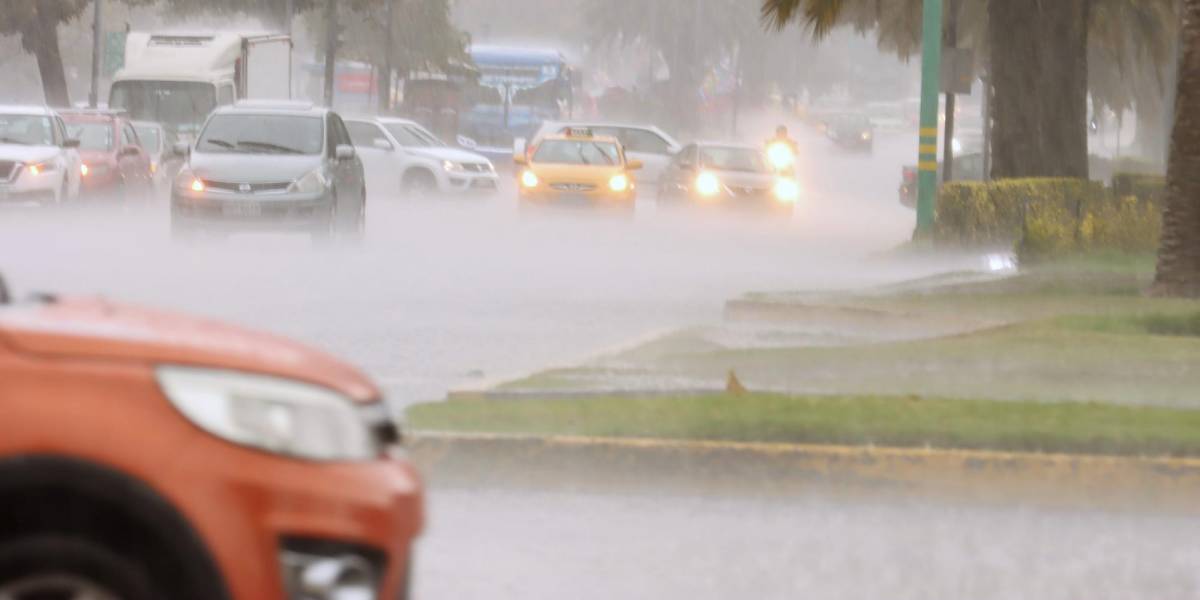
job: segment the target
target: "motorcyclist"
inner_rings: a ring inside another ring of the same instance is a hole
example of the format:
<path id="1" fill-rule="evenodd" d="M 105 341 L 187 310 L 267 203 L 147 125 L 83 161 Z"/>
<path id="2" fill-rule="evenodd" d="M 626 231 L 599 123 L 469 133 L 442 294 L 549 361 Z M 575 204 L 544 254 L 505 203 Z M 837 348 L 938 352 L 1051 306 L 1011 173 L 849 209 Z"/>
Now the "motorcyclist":
<path id="1" fill-rule="evenodd" d="M 789 136 L 787 126 L 779 125 L 775 131 L 775 135 L 767 141 L 766 148 L 767 156 L 772 168 L 783 174 L 793 174 L 798 153 L 798 143 Z"/>

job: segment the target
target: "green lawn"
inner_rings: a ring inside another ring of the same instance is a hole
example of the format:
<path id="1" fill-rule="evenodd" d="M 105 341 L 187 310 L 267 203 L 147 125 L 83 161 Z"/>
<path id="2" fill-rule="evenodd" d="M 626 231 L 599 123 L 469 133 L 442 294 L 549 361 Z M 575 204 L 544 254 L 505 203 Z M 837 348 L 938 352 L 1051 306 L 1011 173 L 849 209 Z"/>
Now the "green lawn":
<path id="1" fill-rule="evenodd" d="M 1200 410 L 1128 407 L 1089 403 L 996 402 L 979 400 L 873 396 L 835 397 L 750 394 L 690 397 L 490 400 L 457 400 L 412 406 L 408 412 L 409 423 L 416 430 L 437 431 L 544 434 L 678 439 L 983 449 L 1013 451 L 1135 455 L 1200 456 Z"/>

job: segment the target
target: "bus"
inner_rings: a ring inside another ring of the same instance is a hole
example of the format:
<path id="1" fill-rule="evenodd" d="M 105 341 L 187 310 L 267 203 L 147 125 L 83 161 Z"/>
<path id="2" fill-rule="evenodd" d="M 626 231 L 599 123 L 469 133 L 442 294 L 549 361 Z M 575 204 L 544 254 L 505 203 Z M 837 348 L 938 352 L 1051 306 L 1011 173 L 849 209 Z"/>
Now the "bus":
<path id="1" fill-rule="evenodd" d="M 474 141 L 477 151 L 495 159 L 511 158 L 514 138 L 529 138 L 545 120 L 570 119 L 573 108 L 573 71 L 562 54 L 556 50 L 475 45 L 469 48 L 470 57 L 479 74 L 464 93 L 464 111 L 460 119 L 460 134 Z"/>

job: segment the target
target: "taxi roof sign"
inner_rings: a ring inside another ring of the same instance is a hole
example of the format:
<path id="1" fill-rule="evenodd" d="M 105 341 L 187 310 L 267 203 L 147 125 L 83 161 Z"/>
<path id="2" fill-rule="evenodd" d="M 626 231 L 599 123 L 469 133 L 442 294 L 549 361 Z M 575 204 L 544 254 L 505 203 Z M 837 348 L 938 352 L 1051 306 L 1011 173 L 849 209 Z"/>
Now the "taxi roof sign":
<path id="1" fill-rule="evenodd" d="M 594 134 L 591 128 L 587 127 L 568 127 L 565 132 L 568 137 L 594 137 Z"/>

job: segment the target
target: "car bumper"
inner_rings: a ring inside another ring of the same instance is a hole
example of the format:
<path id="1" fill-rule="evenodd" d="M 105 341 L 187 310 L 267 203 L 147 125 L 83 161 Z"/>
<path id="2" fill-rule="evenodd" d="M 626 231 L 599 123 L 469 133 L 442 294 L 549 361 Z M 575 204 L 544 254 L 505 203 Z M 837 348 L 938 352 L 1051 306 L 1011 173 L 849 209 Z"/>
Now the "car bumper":
<path id="1" fill-rule="evenodd" d="M 535 190 L 519 187 L 518 198 L 524 206 L 600 209 L 634 210 L 636 195 L 632 190 L 622 193 L 596 190 L 586 191 L 561 191 L 543 187 Z"/>
<path id="2" fill-rule="evenodd" d="M 487 173 L 445 173 L 439 182 L 443 192 L 463 194 L 484 194 L 494 192 L 498 189 L 499 177 L 494 171 Z"/>
<path id="3" fill-rule="evenodd" d="M 418 475 L 406 461 L 392 458 L 363 463 L 328 463 L 294 460 L 240 447 L 201 435 L 178 459 L 166 489 L 179 490 L 174 501 L 209 548 L 234 599 L 286 598 L 295 586 L 297 567 L 307 560 L 331 559 L 368 564 L 377 600 L 406 599 L 413 542 L 423 526 L 423 501 Z"/>
<path id="4" fill-rule="evenodd" d="M 32 175 L 23 169 L 11 182 L 0 182 L 0 203 L 5 204 L 11 203 L 16 204 L 49 203 L 54 201 L 62 180 L 62 173 L 55 171 L 44 172 L 37 175 Z"/>
<path id="5" fill-rule="evenodd" d="M 226 194 L 182 192 L 174 190 L 171 197 L 172 222 L 175 226 L 205 228 L 217 228 L 243 230 L 273 230 L 306 229 L 327 224 L 331 214 L 332 196 L 327 193 L 319 194 Z"/>

